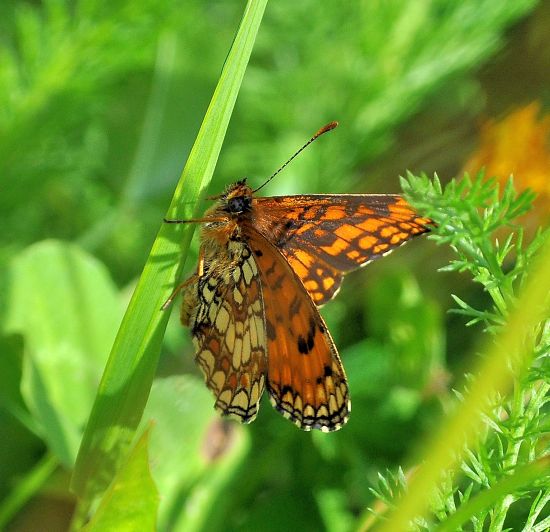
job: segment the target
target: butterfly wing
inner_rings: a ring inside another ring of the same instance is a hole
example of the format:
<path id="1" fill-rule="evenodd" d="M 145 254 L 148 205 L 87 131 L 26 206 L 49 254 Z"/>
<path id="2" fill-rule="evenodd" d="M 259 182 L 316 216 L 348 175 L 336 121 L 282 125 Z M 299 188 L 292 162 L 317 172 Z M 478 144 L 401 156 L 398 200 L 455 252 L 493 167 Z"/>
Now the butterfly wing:
<path id="1" fill-rule="evenodd" d="M 191 289 L 197 294 L 190 320 L 191 331 L 196 351 L 196 361 L 204 374 L 206 383 L 216 397 L 215 407 L 222 415 L 234 418 L 243 423 L 249 423 L 255 419 L 265 384 L 267 365 L 263 301 L 258 268 L 248 247 L 240 243 L 241 248 L 231 268 L 226 267 L 206 269 Z"/>
<path id="2" fill-rule="evenodd" d="M 429 231 L 430 220 L 419 216 L 401 196 L 381 194 L 365 195 L 307 195 L 255 198 L 254 203 L 254 226 L 281 251 L 317 305 L 321 305 L 332 299 L 338 290 L 345 273 L 364 265 L 372 260 L 389 252 L 414 236 Z"/>
<path id="3" fill-rule="evenodd" d="M 300 280 L 278 250 L 251 226 L 245 228 L 250 247 L 254 255 L 260 271 L 265 313 L 268 358 L 267 385 L 271 401 L 275 408 L 299 427 L 305 430 L 317 429 L 327 432 L 337 430 L 347 422 L 350 409 L 349 393 L 345 373 L 335 346 L 323 320 Z"/>

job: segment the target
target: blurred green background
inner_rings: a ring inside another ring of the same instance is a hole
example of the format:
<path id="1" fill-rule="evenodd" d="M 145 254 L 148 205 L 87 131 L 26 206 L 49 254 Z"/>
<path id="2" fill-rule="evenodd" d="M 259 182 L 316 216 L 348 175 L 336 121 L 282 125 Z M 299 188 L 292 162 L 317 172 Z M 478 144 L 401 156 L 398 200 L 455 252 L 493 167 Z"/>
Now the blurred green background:
<path id="1" fill-rule="evenodd" d="M 12 530 L 65 530 L 75 503 L 67 485 L 93 398 L 123 312 L 161 222 L 215 86 L 244 8 L 244 2 L 48 0 L 31 2 L 4 0 L 0 5 L 0 273 L 0 480 L 0 525 Z M 450 0 L 326 2 L 279 0 L 268 5 L 211 188 L 212 195 L 244 175 L 257 186 L 325 122 L 339 119 L 341 127 L 312 146 L 262 191 L 267 195 L 324 192 L 396 192 L 404 170 L 437 172 L 444 180 L 484 164 L 490 173 L 516 173 L 518 187 L 533 186 L 544 200 L 550 191 L 543 177 L 549 172 L 550 3 L 531 0 Z M 264 402 L 257 421 L 246 427 L 221 422 L 212 409 L 213 400 L 193 362 L 193 348 L 174 311 L 143 423 L 154 420 L 149 451 L 152 473 L 160 494 L 159 526 L 161 530 L 351 529 L 372 502 L 377 473 L 400 466 L 439 419 L 454 383 L 468 365 L 480 328 L 466 329 L 463 317 L 447 314 L 453 292 L 483 307 L 485 295 L 456 274 L 436 274 L 449 254 L 420 239 L 348 278 L 337 299 L 322 309 L 349 376 L 354 411 L 346 428 L 335 434 L 301 433 Z M 23 308 L 15 296 L 22 290 L 35 291 L 38 304 Z M 195 241 L 185 272 L 193 271 L 198 247 Z M 533 215 L 538 224 L 548 210 L 542 205 Z"/>

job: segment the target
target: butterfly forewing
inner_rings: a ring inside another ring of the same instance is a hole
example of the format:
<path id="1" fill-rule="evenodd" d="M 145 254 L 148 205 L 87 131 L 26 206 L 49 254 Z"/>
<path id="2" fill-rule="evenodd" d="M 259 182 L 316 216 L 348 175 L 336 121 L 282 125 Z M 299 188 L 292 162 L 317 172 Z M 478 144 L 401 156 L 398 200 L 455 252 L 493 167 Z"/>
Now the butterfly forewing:
<path id="1" fill-rule="evenodd" d="M 335 346 L 322 318 L 302 284 L 279 251 L 252 227 L 244 228 L 260 271 L 264 302 L 268 358 L 268 389 L 271 400 L 276 409 L 304 430 L 317 429 L 328 432 L 341 428 L 348 418 L 350 405 L 346 376 Z"/>
<path id="2" fill-rule="evenodd" d="M 197 279 L 197 284 L 188 289 L 199 295 L 191 313 L 190 325 L 196 350 L 196 360 L 205 376 L 206 383 L 216 397 L 215 407 L 223 415 L 232 417 L 244 423 L 252 422 L 256 417 L 265 383 L 266 365 L 265 329 L 263 303 L 259 273 L 255 262 L 247 245 L 239 243 L 233 247 L 240 248 L 232 254 L 230 265 L 221 260 L 222 268 L 207 264 L 204 274 Z"/>
<path id="3" fill-rule="evenodd" d="M 428 231 L 429 220 L 418 216 L 402 197 L 395 195 L 301 195 L 254 199 L 255 224 L 265 237 L 270 239 L 285 257 L 306 288 L 317 305 L 322 305 L 333 297 L 341 284 L 344 274 L 389 252 L 414 236 Z"/>

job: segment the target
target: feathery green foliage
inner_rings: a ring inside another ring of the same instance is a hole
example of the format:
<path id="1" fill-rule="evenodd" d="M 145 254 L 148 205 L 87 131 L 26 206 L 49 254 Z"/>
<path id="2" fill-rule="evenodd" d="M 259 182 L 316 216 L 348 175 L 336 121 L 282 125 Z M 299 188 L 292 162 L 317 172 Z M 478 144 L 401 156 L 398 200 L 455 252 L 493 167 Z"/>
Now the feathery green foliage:
<path id="1" fill-rule="evenodd" d="M 508 527 L 507 516 L 514 503 L 531 501 L 531 511 L 523 510 L 524 529 L 543 529 L 548 525 L 539 518 L 550 489 L 550 471 L 548 467 L 546 438 L 547 426 L 546 404 L 549 398 L 550 376 L 543 368 L 550 351 L 550 293 L 544 267 L 549 255 L 547 240 L 549 232 L 539 233 L 526 245 L 523 241 L 523 229 L 513 223 L 529 210 L 534 195 L 528 191 L 517 194 L 510 179 L 501 193 L 497 182 L 480 174 L 473 180 L 466 176 L 459 181 L 453 180 L 443 189 L 436 176 L 433 181 L 409 174 L 402 184 L 412 203 L 434 220 L 435 226 L 430 238 L 440 244 L 450 245 L 457 256 L 443 271 L 467 272 L 490 295 L 492 306 L 488 309 L 478 309 L 454 295 L 459 314 L 470 318 L 469 325 L 481 322 L 495 342 L 479 373 L 469 375 L 463 392 L 457 394 L 456 410 L 466 413 L 478 425 L 472 429 L 462 423 L 457 442 L 452 440 L 453 433 L 442 434 L 435 443 L 453 453 L 448 462 L 458 461 L 458 467 L 438 471 L 438 486 L 434 488 L 429 505 L 429 517 L 414 518 L 415 530 L 432 530 L 434 521 L 442 523 L 437 530 L 455 530 L 469 520 L 473 530 L 502 530 Z M 408 482 L 401 472 L 380 478 L 376 496 L 392 508 L 397 520 L 391 519 L 383 528 L 390 530 L 403 520 L 403 507 L 396 499 L 407 501 Z M 466 400 L 474 386 L 486 388 L 480 402 Z M 521 326 L 514 328 L 515 339 L 506 336 L 514 315 L 519 316 Z M 422 468 L 430 470 L 433 454 L 424 455 Z M 529 282 L 539 290 L 538 300 L 529 297 Z M 501 379 L 493 380 L 489 376 L 503 373 Z M 424 509 L 418 505 L 418 514 L 422 516 Z M 416 480 L 413 473 L 411 491 Z M 494 235 L 497 231 L 503 243 Z"/>

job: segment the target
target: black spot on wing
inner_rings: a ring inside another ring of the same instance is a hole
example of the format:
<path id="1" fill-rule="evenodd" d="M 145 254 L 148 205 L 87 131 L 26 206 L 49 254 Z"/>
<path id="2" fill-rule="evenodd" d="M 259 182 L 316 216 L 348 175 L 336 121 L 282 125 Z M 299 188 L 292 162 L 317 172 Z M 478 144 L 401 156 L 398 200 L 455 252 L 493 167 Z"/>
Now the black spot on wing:
<path id="1" fill-rule="evenodd" d="M 275 340 L 276 336 L 275 329 L 273 325 L 269 319 L 266 319 L 265 322 L 266 328 L 266 332 L 268 339 L 272 341 Z"/>
<path id="2" fill-rule="evenodd" d="M 309 331 L 307 339 L 307 343 L 308 351 L 310 351 L 313 349 L 314 345 L 314 337 L 312 333 L 310 332 Z"/>
<path id="3" fill-rule="evenodd" d="M 281 394 L 283 397 L 286 393 L 290 392 L 293 396 L 294 395 L 294 391 L 292 387 L 288 385 L 283 385 L 281 390 Z"/>
<path id="4" fill-rule="evenodd" d="M 300 335 L 298 338 L 297 344 L 298 350 L 301 354 L 308 354 L 310 350 L 308 346 L 308 342 Z"/>

